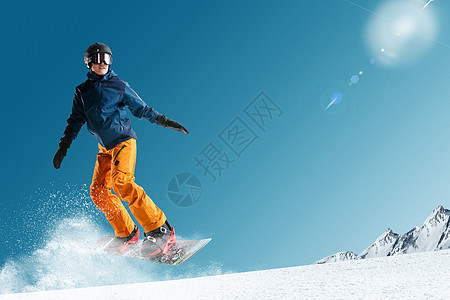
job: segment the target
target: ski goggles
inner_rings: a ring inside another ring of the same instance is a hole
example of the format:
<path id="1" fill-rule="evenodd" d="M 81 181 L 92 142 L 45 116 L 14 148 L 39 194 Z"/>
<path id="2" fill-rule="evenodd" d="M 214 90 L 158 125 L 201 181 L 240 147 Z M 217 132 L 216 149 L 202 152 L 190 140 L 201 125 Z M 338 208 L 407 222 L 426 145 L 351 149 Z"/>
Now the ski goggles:
<path id="1" fill-rule="evenodd" d="M 86 62 L 89 63 L 97 64 L 101 64 L 102 62 L 107 65 L 111 65 L 112 63 L 112 56 L 108 53 L 96 53 L 90 56 L 91 57 L 86 58 Z"/>

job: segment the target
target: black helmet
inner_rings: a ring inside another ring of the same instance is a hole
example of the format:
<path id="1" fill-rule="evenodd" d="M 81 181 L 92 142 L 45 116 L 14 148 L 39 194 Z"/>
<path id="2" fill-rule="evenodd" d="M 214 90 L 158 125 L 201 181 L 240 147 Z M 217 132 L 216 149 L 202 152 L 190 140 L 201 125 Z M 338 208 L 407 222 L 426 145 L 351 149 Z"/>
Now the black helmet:
<path id="1" fill-rule="evenodd" d="M 90 59 L 94 54 L 98 54 L 105 53 L 110 55 L 111 61 L 112 59 L 112 53 L 110 49 L 106 44 L 100 43 L 96 43 L 92 44 L 86 49 L 84 57 L 84 60 L 88 69 L 90 69 L 90 65 L 91 63 Z"/>

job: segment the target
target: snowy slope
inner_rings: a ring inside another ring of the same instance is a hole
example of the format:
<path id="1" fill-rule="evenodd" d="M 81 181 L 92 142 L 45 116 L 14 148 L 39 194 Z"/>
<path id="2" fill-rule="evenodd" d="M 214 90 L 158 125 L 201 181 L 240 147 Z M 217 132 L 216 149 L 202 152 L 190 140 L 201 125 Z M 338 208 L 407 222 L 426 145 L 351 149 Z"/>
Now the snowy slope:
<path id="1" fill-rule="evenodd" d="M 342 252 L 323 258 L 315 263 L 320 264 L 339 261 L 354 260 L 378 257 L 383 257 L 404 254 L 450 249 L 450 211 L 439 205 L 428 217 L 425 221 L 422 226 L 413 228 L 408 232 L 402 235 L 395 233 L 389 228 L 371 245 L 358 255 L 344 255 L 340 254 L 349 252 Z"/>
<path id="2" fill-rule="evenodd" d="M 319 264 L 297 267 L 232 274 L 168 281 L 97 287 L 6 295 L 0 296 L 0 300 L 7 299 L 141 299 L 228 299 L 236 298 L 241 299 L 291 299 L 330 298 L 411 299 L 435 298 L 448 299 L 450 294 L 450 250 L 437 251 L 362 260 L 356 260 L 326 264 Z"/>

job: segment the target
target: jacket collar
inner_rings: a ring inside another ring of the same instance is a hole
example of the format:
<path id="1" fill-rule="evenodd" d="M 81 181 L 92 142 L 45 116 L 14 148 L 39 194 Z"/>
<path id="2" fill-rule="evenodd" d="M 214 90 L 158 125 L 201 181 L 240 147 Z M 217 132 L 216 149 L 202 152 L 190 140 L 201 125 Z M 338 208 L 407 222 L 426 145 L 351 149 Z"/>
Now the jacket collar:
<path id="1" fill-rule="evenodd" d="M 92 71 L 88 72 L 87 75 L 88 79 L 94 81 L 104 81 L 108 80 L 113 77 L 117 77 L 117 75 L 113 70 L 109 70 L 108 73 L 103 76 L 100 76 L 96 74 Z"/>

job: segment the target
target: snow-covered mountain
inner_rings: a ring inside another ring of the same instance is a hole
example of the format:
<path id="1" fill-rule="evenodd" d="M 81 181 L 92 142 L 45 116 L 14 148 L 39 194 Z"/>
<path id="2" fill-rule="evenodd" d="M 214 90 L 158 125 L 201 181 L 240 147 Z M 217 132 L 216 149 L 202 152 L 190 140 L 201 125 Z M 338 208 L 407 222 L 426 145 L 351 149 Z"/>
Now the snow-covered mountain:
<path id="1" fill-rule="evenodd" d="M 450 249 L 450 210 L 446 209 L 442 206 L 438 206 L 425 221 L 422 226 L 413 228 L 408 232 L 402 235 L 395 233 L 389 228 L 372 244 L 364 250 L 361 254 L 357 255 L 350 251 L 337 253 L 319 260 L 314 264 L 320 264 L 339 261 L 353 260 L 379 257 L 383 257 L 404 254 Z"/>
<path id="2" fill-rule="evenodd" d="M 0 300 L 31 300 L 42 299 L 49 300 L 72 299 L 76 300 L 85 299 L 159 299 L 317 299 L 448 299 L 450 288 L 450 250 L 445 250 L 362 260 L 354 260 L 329 264 L 311 265 L 277 269 L 175 280 L 94 287 L 73 289 L 44 291 L 16 294 L 0 295 Z"/>
<path id="3" fill-rule="evenodd" d="M 343 252 L 339 252 L 333 255 L 327 257 L 316 262 L 315 263 L 315 264 L 319 264 L 331 262 L 336 262 L 341 261 L 352 260 L 356 259 L 357 255 L 351 251 L 345 251 Z"/>

